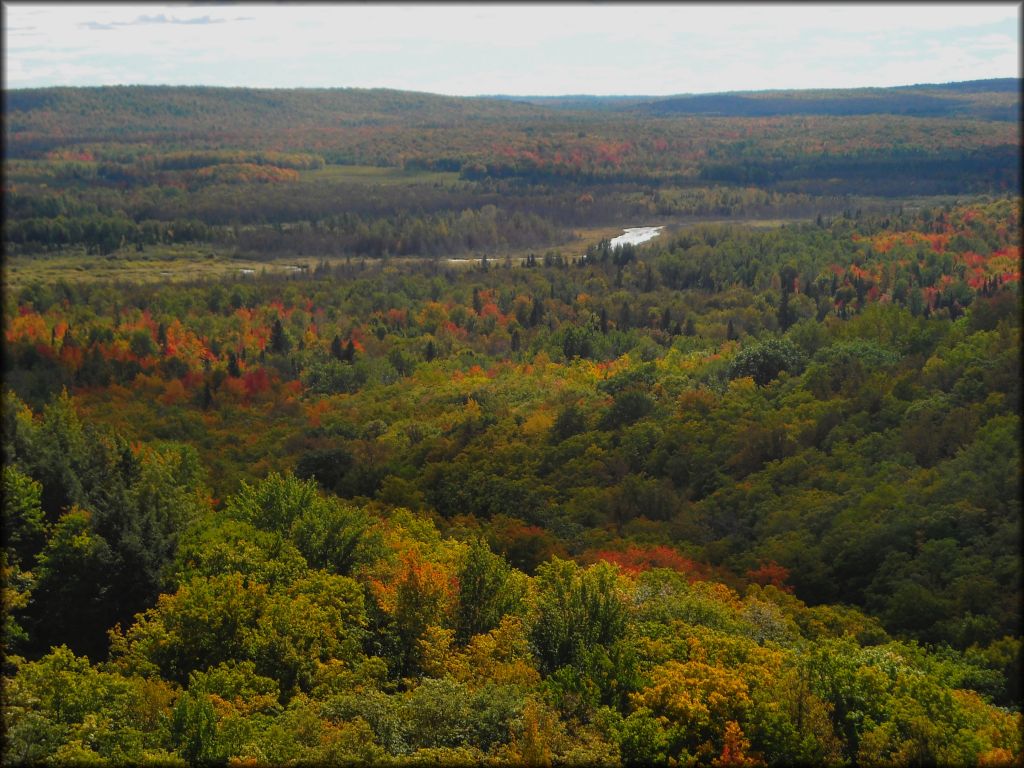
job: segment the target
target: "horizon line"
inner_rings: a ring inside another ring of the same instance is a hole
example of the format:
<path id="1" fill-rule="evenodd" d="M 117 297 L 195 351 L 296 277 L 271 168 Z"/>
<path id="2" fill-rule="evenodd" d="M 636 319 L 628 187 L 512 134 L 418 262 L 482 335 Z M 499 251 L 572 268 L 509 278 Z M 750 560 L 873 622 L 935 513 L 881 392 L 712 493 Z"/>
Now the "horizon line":
<path id="1" fill-rule="evenodd" d="M 998 81 L 1024 81 L 1024 77 L 1017 75 L 1000 77 L 978 78 L 941 82 L 924 82 L 879 86 L 875 85 L 834 87 L 822 86 L 805 88 L 781 87 L 711 91 L 678 92 L 663 94 L 624 93 L 610 94 L 583 93 L 541 94 L 485 93 L 465 95 L 383 86 L 245 86 L 230 85 L 151 83 L 128 83 L 85 85 L 62 85 L 2 87 L 3 92 L 62 89 L 81 90 L 108 88 L 200 88 L 226 90 L 317 91 L 348 90 L 373 91 L 388 91 L 458 99 L 578 99 L 582 98 L 599 99 L 657 99 L 687 96 L 740 94 L 758 94 L 780 92 L 847 91 L 882 90 L 948 86 Z"/>

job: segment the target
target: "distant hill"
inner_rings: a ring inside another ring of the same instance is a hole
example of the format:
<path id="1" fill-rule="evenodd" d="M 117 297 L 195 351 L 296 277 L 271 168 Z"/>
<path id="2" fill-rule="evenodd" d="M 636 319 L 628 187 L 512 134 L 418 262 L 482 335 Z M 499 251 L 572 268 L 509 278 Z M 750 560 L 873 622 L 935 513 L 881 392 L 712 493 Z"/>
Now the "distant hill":
<path id="1" fill-rule="evenodd" d="M 923 89 L 956 91 L 966 93 L 1020 93 L 1022 82 L 1020 78 L 998 78 L 994 79 L 987 79 L 946 83 L 942 84 L 921 84 L 895 87 L 894 90 L 911 89 Z"/>
<path id="2" fill-rule="evenodd" d="M 619 111 L 649 102 L 657 97 L 646 95 L 628 95 L 600 96 L 580 94 L 572 95 L 546 96 L 523 96 L 489 95 L 482 98 L 546 107 L 556 109 L 592 111 Z"/>
<path id="3" fill-rule="evenodd" d="M 655 99 L 630 107 L 633 111 L 652 116 L 681 115 L 735 117 L 765 117 L 802 114 L 839 116 L 885 114 L 925 117 L 968 117 L 977 119 L 1011 121 L 1020 119 L 1020 79 L 1006 78 L 955 83 L 877 88 L 743 92 L 689 95 Z"/>
<path id="4" fill-rule="evenodd" d="M 308 122 L 355 125 L 406 124 L 544 115 L 544 111 L 533 105 L 493 99 L 458 97 L 389 89 L 327 88 L 265 89 L 198 86 L 130 86 L 68 87 L 4 90 L 4 115 L 14 126 L 39 119 L 40 113 L 76 114 L 90 126 L 110 119 L 138 124 L 139 128 L 173 126 L 182 119 L 211 123 L 240 120 L 243 125 L 257 119 L 261 124 L 286 126 Z"/>

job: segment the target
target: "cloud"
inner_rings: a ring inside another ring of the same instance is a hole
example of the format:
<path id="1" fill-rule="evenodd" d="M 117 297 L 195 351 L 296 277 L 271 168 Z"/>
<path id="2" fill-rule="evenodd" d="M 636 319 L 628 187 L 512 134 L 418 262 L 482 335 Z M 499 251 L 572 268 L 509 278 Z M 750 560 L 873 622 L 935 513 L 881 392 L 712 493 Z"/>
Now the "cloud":
<path id="1" fill-rule="evenodd" d="M 202 17 L 186 19 L 182 19 L 175 17 L 168 18 L 165 14 L 161 14 L 153 16 L 142 15 L 132 22 L 116 23 L 121 26 L 125 26 L 145 24 L 178 24 L 185 25 L 214 24 L 225 23 L 226 20 L 222 18 L 212 19 L 208 14 Z"/>
<path id="2" fill-rule="evenodd" d="M 78 28 L 93 30 L 112 30 L 117 28 L 144 25 L 203 25 L 224 23 L 228 20 L 221 18 L 212 18 L 208 15 L 196 18 L 189 18 L 185 19 L 174 17 L 169 17 L 164 14 L 156 15 L 142 15 L 131 21 L 124 22 L 116 21 L 105 23 L 94 21 L 86 21 L 78 24 Z M 249 20 L 244 17 L 236 20 Z"/>
<path id="3" fill-rule="evenodd" d="M 102 68 L 105 82 L 178 81 L 277 87 L 332 86 L 390 87 L 466 95 L 477 93 L 669 93 L 950 81 L 1017 75 L 1019 5 L 888 5 L 875 8 L 818 4 L 757 6 L 572 4 L 528 5 L 267 4 L 229 3 L 34 6 L 12 3 L 6 6 L 10 35 L 5 52 L 9 87 L 64 84 L 61 77 L 84 83 L 92 66 Z M 43 32 L 17 31 L 30 24 Z"/>

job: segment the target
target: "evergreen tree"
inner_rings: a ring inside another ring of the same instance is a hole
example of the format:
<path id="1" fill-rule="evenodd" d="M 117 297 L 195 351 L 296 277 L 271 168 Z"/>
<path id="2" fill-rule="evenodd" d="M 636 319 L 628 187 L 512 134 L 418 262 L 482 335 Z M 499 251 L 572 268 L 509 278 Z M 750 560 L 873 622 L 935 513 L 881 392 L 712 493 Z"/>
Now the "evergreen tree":
<path id="1" fill-rule="evenodd" d="M 283 354 L 287 352 L 290 347 L 290 345 L 279 317 L 274 322 L 271 330 L 270 341 L 270 348 L 272 353 L 277 354 Z"/>
<path id="2" fill-rule="evenodd" d="M 537 326 L 543 319 L 544 310 L 543 305 L 538 298 L 534 297 L 529 320 L 529 325 L 531 328 Z"/>
<path id="3" fill-rule="evenodd" d="M 344 355 L 344 349 L 340 340 L 340 336 L 336 334 L 333 338 L 330 345 L 330 353 L 335 359 L 342 360 Z"/>

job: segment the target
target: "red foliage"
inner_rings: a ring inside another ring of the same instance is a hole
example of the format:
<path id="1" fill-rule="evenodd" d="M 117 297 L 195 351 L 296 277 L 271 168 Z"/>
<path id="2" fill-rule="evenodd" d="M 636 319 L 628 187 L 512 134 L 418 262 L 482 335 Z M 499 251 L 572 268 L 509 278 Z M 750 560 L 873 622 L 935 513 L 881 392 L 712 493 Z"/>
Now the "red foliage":
<path id="1" fill-rule="evenodd" d="M 619 565 L 622 571 L 633 575 L 655 568 L 666 568 L 688 575 L 690 582 L 704 579 L 708 573 L 706 567 L 680 554 L 674 549 L 665 545 L 644 546 L 632 545 L 622 551 L 608 550 L 599 550 L 586 554 L 583 559 L 588 562 L 603 560 Z"/>
<path id="2" fill-rule="evenodd" d="M 392 328 L 405 328 L 408 323 L 408 311 L 404 309 L 397 309 L 393 308 L 388 310 L 385 316 L 385 319 L 388 325 Z"/>
<path id="3" fill-rule="evenodd" d="M 773 561 L 768 561 L 763 563 L 756 569 L 748 570 L 746 575 L 749 580 L 762 586 L 771 585 L 785 592 L 789 593 L 793 593 L 793 587 L 785 583 L 790 574 L 790 570 Z"/>
<path id="4" fill-rule="evenodd" d="M 270 387 L 271 381 L 266 369 L 260 367 L 244 374 L 242 377 L 247 395 L 252 396 L 266 392 Z"/>

